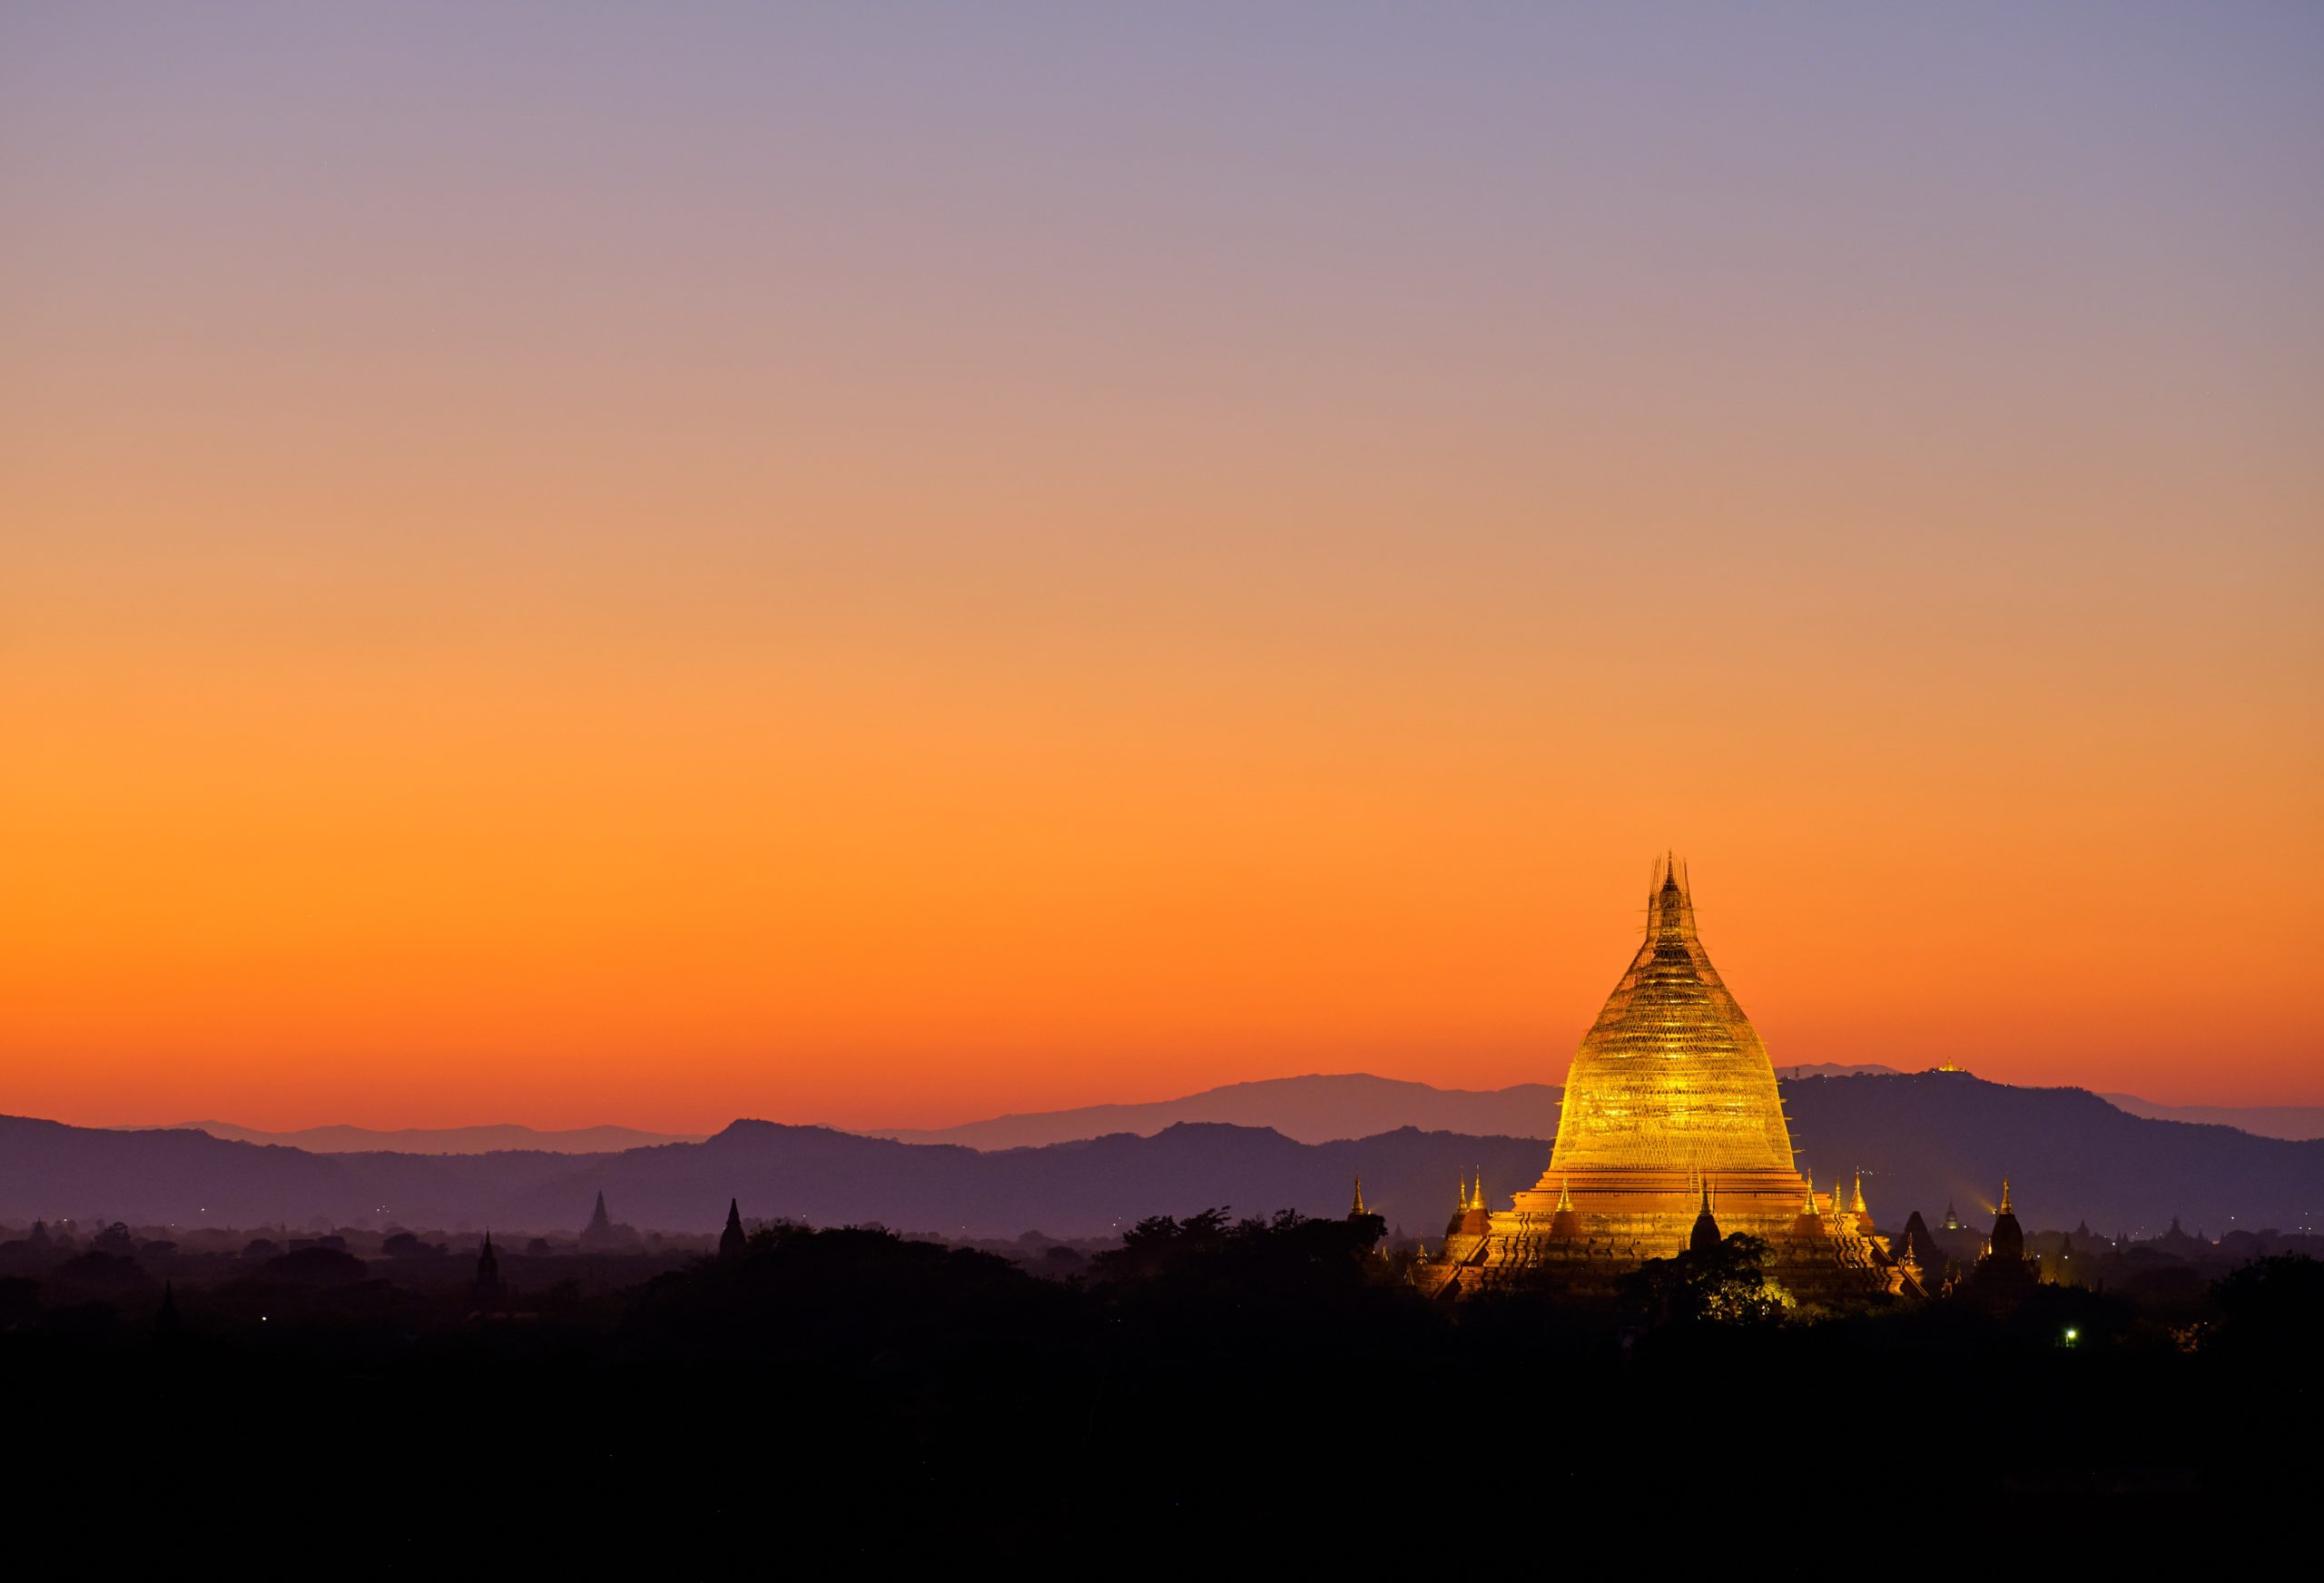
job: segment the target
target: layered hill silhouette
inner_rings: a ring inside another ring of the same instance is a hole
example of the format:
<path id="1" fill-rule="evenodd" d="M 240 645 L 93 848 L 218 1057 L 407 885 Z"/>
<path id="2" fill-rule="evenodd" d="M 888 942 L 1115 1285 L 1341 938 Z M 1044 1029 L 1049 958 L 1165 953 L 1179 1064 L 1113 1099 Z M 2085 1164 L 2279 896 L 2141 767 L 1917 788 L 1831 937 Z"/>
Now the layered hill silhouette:
<path id="1" fill-rule="evenodd" d="M 1168 1100 L 1009 1115 L 940 1129 L 849 1129 L 901 1141 L 956 1144 L 986 1150 L 1048 1145 L 1121 1131 L 1150 1136 L 1180 1122 L 1216 1122 L 1270 1128 L 1305 1143 L 1367 1136 L 1411 1124 L 1423 1129 L 1554 1138 L 1561 1087 L 1530 1083 L 1486 1092 L 1449 1089 L 1358 1074 L 1305 1076 L 1230 1085 Z M 2324 1106 L 2172 1106 L 2128 1095 L 2106 1094 L 2101 1098 L 2134 1116 L 2232 1126 L 2258 1136 L 2290 1139 L 2324 1138 Z M 1856 1076 L 1908 1076 L 1886 1065 L 1818 1063 L 1777 1067 L 1779 1081 Z"/>
<path id="2" fill-rule="evenodd" d="M 1548 1084 L 1523 1084 L 1490 1091 L 1456 1090 L 1360 1074 L 1305 1076 L 1229 1085 L 1172 1099 L 1009 1115 L 938 1129 L 852 1128 L 841 1129 L 909 1143 L 953 1144 L 986 1151 L 1039 1146 L 1121 1133 L 1152 1136 L 1184 1121 L 1271 1129 L 1299 1142 L 1316 1143 L 1375 1136 L 1408 1126 L 1429 1131 L 1543 1138 L 1554 1137 L 1561 1088 Z M 271 1132 L 213 1120 L 179 1125 L 234 1141 L 290 1145 L 315 1153 L 482 1154 L 510 1149 L 595 1155 L 675 1142 L 702 1142 L 704 1135 L 660 1134 L 614 1126 L 548 1132 L 512 1124 L 446 1128 L 379 1130 L 343 1126 Z M 2216 1107 L 2161 1106 L 2133 1096 L 2109 1094 L 2100 1097 L 2133 1116 L 2233 1126 L 2259 1136 L 2296 1139 L 2324 1137 L 2324 1106 Z M 1880 1064 L 1808 1064 L 1777 1068 L 1786 1082 L 1824 1077 L 1905 1075 Z"/>
<path id="3" fill-rule="evenodd" d="M 587 1156 L 528 1150 L 471 1155 L 324 1154 L 225 1140 L 190 1131 L 119 1132 L 0 1117 L 0 1221 L 71 1217 L 187 1225 L 399 1222 L 415 1226 L 489 1225 L 508 1233 L 576 1230 L 602 1191 L 617 1220 L 651 1230 L 714 1230 L 731 1196 L 753 1218 L 788 1217 L 822 1224 L 873 1223 L 956 1236 L 1106 1236 L 1146 1215 L 1228 1205 L 1239 1213 L 1344 1214 L 1354 1176 L 1363 1175 L 1368 1204 L 1410 1234 L 1442 1230 L 1460 1177 L 1482 1170 L 1494 1202 L 1542 1175 L 1551 1150 L 1546 1138 L 1396 1128 L 1354 1139 L 1306 1144 L 1269 1128 L 1180 1121 L 1147 1137 L 1128 1133 L 996 1152 L 743 1120 L 707 1139 Z M 2309 1228 L 2324 1205 L 2324 1142 L 2265 1139 L 2224 1127 L 2134 1117 L 2081 1089 L 2017 1089 L 1956 1073 L 1803 1078 L 1782 1085 L 1802 1165 L 1824 1184 L 1862 1169 L 1871 1210 L 1889 1228 L 1916 1208 L 1934 1218 L 1948 1201 L 1978 1221 L 2006 1175 L 2028 1224 L 2153 1234 L 2177 1215 L 2189 1229 Z"/>
<path id="4" fill-rule="evenodd" d="M 2068 1227 L 2085 1220 L 2098 1233 L 2154 1235 L 2178 1216 L 2189 1230 L 2310 1229 L 2324 1224 L 2324 1141 L 2265 1138 L 2226 1126 L 2137 1117 L 2080 1088 L 2023 1088 L 1987 1082 L 1963 1073 L 1925 1072 L 1907 1075 L 1804 1079 L 1780 1085 L 1799 1163 L 1822 1184 L 1862 1167 L 1869 1205 L 1884 1227 L 1900 1224 L 1905 1212 L 1955 1203 L 1966 1219 L 1985 1223 L 2004 1176 L 2013 1182 L 2016 1210 L 2030 1226 Z"/>
<path id="5" fill-rule="evenodd" d="M 217 1138 L 201 1131 L 173 1128 L 144 1130 L 90 1129 L 31 1118 L 0 1117 L 0 1219 L 120 1219 L 155 1224 L 246 1226 L 326 1219 L 337 1224 L 367 1215 L 379 1219 L 447 1214 L 454 1221 L 499 1203 L 526 1185 L 571 1173 L 581 1157 L 542 1151 L 513 1151 L 477 1155 L 431 1155 L 389 1152 L 327 1154 Z"/>
<path id="6" fill-rule="evenodd" d="M 740 1197 L 753 1218 L 788 1217 L 822 1224 L 875 1223 L 949 1235 L 1105 1235 L 1149 1214 L 1188 1214 L 1220 1204 L 1255 1214 L 1289 1206 L 1313 1213 L 1345 1213 L 1354 1175 L 1364 1175 L 1367 1195 L 1414 1205 L 1417 1229 L 1435 1230 L 1463 1172 L 1514 1185 L 1538 1176 L 1547 1142 L 1403 1131 L 1357 1142 L 1309 1146 L 1268 1130 L 1185 1123 L 1150 1139 L 1125 1134 L 1037 1149 L 985 1153 L 953 1145 L 916 1145 L 812 1127 L 741 1120 L 707 1140 L 586 1157 L 523 1151 L 458 1157 L 383 1153 L 327 1155 L 212 1138 L 200 1132 L 89 1130 L 29 1118 L 0 1118 L 0 1222 L 44 1218 L 188 1225 L 398 1222 L 417 1226 L 490 1225 L 508 1233 L 576 1230 L 603 1191 L 615 1219 L 647 1229 L 714 1228 L 728 1197 Z"/>
<path id="7" fill-rule="evenodd" d="M 2231 1126 L 2258 1136 L 2299 1140 L 2324 1138 L 2324 1106 L 2164 1106 L 2135 1096 L 2109 1093 L 2100 1097 L 2132 1115 L 2151 1118 Z"/>
<path id="8" fill-rule="evenodd" d="M 608 1153 L 672 1142 L 700 1142 L 704 1135 L 664 1134 L 615 1126 L 546 1131 L 513 1123 L 440 1128 L 376 1129 L 340 1125 L 285 1131 L 265 1131 L 217 1121 L 178 1123 L 170 1130 L 194 1130 L 231 1141 L 284 1145 L 320 1154 L 386 1152 L 435 1155 L 468 1155 L 513 1150 L 534 1150 L 565 1154 Z"/>
<path id="9" fill-rule="evenodd" d="M 912 1143 L 957 1145 L 984 1150 L 1031 1147 L 1124 1133 L 1151 1136 L 1181 1123 L 1217 1123 L 1270 1129 L 1305 1144 L 1366 1137 L 1412 1126 L 1422 1130 L 1546 1138 L 1555 1136 L 1560 1087 L 1530 1083 L 1493 1091 L 1455 1090 L 1362 1074 L 1303 1076 L 1229 1085 L 1168 1100 L 1010 1115 L 941 1129 L 858 1129 L 866 1135 Z"/>
<path id="10" fill-rule="evenodd" d="M 1549 1148 L 1540 1140 L 1401 1130 L 1359 1140 L 1305 1145 L 1269 1129 L 1180 1122 L 1149 1137 L 1125 1133 L 1029 1149 L 990 1152 L 866 1138 L 823 1129 L 740 1120 L 697 1148 L 640 1151 L 615 1157 L 569 1181 L 544 1183 L 508 1205 L 511 1215 L 527 1221 L 558 1214 L 576 1186 L 597 1190 L 638 1224 L 659 1224 L 739 1183 L 751 1214 L 825 1224 L 861 1220 L 950 1236 L 1006 1236 L 1037 1229 L 1059 1236 L 1109 1236 L 1152 1214 L 1187 1215 L 1218 1204 L 1249 1214 L 1292 1207 L 1312 1214 L 1344 1214 L 1359 1175 L 1370 1206 L 1411 1232 L 1437 1233 L 1450 1212 L 1463 1171 L 1512 1187 L 1538 1177 Z"/>

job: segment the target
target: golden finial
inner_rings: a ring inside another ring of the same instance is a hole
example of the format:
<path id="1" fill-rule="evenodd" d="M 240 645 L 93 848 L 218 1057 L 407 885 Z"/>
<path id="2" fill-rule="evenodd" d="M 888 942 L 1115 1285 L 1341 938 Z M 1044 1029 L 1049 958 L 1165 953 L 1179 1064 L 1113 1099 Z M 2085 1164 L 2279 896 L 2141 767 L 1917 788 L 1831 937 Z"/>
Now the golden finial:
<path id="1" fill-rule="evenodd" d="M 2010 1180 L 2005 1177 L 2002 1185 L 2001 1200 L 1998 1213 L 2004 1214 L 2012 1213 Z"/>
<path id="2" fill-rule="evenodd" d="M 1867 1213 L 1866 1206 L 1861 1185 L 1861 1173 L 1860 1169 L 1856 1173 L 1853 1192 L 1852 1211 L 1855 1214 L 1863 1215 Z"/>
<path id="3" fill-rule="evenodd" d="M 1801 1213 L 1805 1216 L 1817 1216 L 1819 1213 L 1816 1201 L 1811 1177 L 1806 1177 L 1806 1193 Z"/>
<path id="4" fill-rule="evenodd" d="M 1568 1212 L 1572 1210 L 1573 1206 L 1570 1195 L 1570 1175 L 1561 1175 L 1560 1196 L 1556 1207 L 1559 1212 Z"/>
<path id="5" fill-rule="evenodd" d="M 1354 1200 L 1350 1217 L 1360 1217 L 1367 1213 L 1362 1193 L 1360 1175 L 1354 1178 Z"/>
<path id="6" fill-rule="evenodd" d="M 1481 1210 L 1485 1208 L 1487 1201 L 1482 1188 L 1482 1173 L 1481 1168 L 1477 1171 L 1474 1197 L 1474 1207 Z"/>

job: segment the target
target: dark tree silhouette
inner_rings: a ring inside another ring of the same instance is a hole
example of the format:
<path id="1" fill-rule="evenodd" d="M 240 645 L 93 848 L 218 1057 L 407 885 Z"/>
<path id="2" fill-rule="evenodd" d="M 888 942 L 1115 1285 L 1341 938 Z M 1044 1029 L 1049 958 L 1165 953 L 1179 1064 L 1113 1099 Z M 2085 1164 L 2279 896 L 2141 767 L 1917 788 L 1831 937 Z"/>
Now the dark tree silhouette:
<path id="1" fill-rule="evenodd" d="M 315 1246 L 294 1250 L 266 1261 L 261 1274 L 269 1281 L 295 1285 L 329 1287 L 349 1285 L 365 1280 L 370 1272 L 363 1261 L 339 1249 Z"/>
<path id="2" fill-rule="evenodd" d="M 1789 1298 L 1769 1282 L 1764 1268 L 1770 1250 L 1761 1240 L 1738 1232 L 1700 1249 L 1690 1249 L 1669 1259 L 1649 1260 L 1617 1283 L 1624 1307 L 1634 1316 L 1654 1323 L 1759 1324 L 1780 1319 L 1790 1305 Z"/>
<path id="3" fill-rule="evenodd" d="M 2315 1356 L 2324 1345 L 2324 1263 L 2304 1255 L 2286 1254 L 2250 1262 L 2214 1283 L 2212 1298 L 2224 1319 L 2221 1344 L 2240 1354 Z"/>

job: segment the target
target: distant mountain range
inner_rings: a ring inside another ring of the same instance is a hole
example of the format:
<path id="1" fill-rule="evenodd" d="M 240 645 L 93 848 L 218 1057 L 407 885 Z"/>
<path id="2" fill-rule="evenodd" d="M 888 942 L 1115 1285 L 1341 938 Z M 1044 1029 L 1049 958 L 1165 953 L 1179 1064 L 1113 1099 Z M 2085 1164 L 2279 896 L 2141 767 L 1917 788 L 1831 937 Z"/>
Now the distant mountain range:
<path id="1" fill-rule="evenodd" d="M 606 1153 L 667 1143 L 701 1141 L 705 1135 L 659 1134 L 612 1125 L 568 1130 L 540 1130 L 513 1123 L 433 1129 L 415 1128 L 379 1130 L 350 1126 L 326 1126 L 290 1131 L 269 1132 L 216 1121 L 178 1123 L 167 1130 L 195 1130 L 227 1140 L 295 1147 L 312 1153 L 333 1154 L 382 1151 L 427 1155 L 469 1155 L 512 1150 L 534 1150 L 564 1154 Z"/>
<path id="2" fill-rule="evenodd" d="M 1239 1213 L 1344 1214 L 1354 1177 L 1362 1175 L 1368 1204 L 1408 1231 L 1437 1231 L 1452 1210 L 1456 1178 L 1482 1170 L 1493 1202 L 1541 1178 L 1551 1149 L 1547 1139 L 1401 1127 L 1351 1140 L 1303 1142 L 1273 1128 L 1177 1120 L 1147 1137 L 1130 1133 L 990 1152 L 743 1120 L 708 1138 L 590 1155 L 526 1150 L 483 1154 L 323 1153 L 225 1140 L 191 1130 L 113 1131 L 0 1117 L 0 1222 L 69 1216 L 185 1225 L 398 1222 L 420 1228 L 489 1225 L 509 1233 L 576 1229 L 602 1190 L 617 1222 L 668 1230 L 713 1230 L 734 1196 L 752 1218 L 786 1216 L 824 1224 L 870 1222 L 953 1235 L 1107 1235 L 1145 1215 L 1228 1204 Z M 1950 1200 L 1968 1219 L 1981 1218 L 2006 1175 L 2028 1224 L 2153 1234 L 2177 1214 L 2191 1230 L 2324 1225 L 2324 1142 L 2260 1138 L 2230 1128 L 2135 1117 L 2083 1090 L 2010 1088 L 1958 1072 L 1803 1078 L 1782 1085 L 1802 1165 L 1823 1185 L 1862 1169 L 1869 1204 L 1880 1224 L 1895 1226 L 1915 1207 L 1934 1219 Z"/>
<path id="3" fill-rule="evenodd" d="M 2190 1231 L 2324 1229 L 2324 1141 L 2264 1138 L 2225 1126 L 2135 1116 L 2080 1088 L 2023 1088 L 1984 1081 L 1963 1071 L 1790 1080 L 1780 1085 L 1799 1165 L 1823 1185 L 1862 1168 L 1868 1204 L 1881 1225 L 1894 1227 L 1915 1207 L 1932 1217 L 1950 1200 L 1967 1220 L 1988 1220 L 2004 1177 L 2012 1180 L 2016 1209 L 2029 1227 L 2066 1228 L 2085 1220 L 2101 1234 L 2155 1235 L 2176 1215 Z"/>
<path id="4" fill-rule="evenodd" d="M 2261 1136 L 2299 1140 L 2324 1138 L 2324 1106 L 2163 1106 L 2131 1095 L 2107 1094 L 2100 1097 L 2132 1115 L 2149 1118 L 2230 1126 Z"/>
<path id="5" fill-rule="evenodd" d="M 1554 1138 L 1562 1088 L 1547 1084 L 1524 1084 L 1491 1091 L 1453 1090 L 1363 1075 L 1313 1075 L 1225 1086 L 1176 1099 L 1014 1115 L 940 1129 L 861 1129 L 865 1135 L 913 1142 L 957 1144 L 985 1150 L 1040 1145 L 1124 1131 L 1150 1136 L 1181 1122 L 1216 1122 L 1268 1127 L 1299 1141 L 1315 1143 L 1378 1135 L 1408 1125 L 1429 1130 Z M 2102 1098 L 2135 1116 L 2232 1126 L 2263 1136 L 2290 1139 L 2324 1138 L 2324 1106 L 2224 1107 L 2162 1106 L 2132 1096 L 2110 1094 Z M 1821 1063 L 1777 1067 L 1781 1081 L 1859 1076 L 1905 1076 L 1886 1065 Z"/>
<path id="6" fill-rule="evenodd" d="M 1311 1144 L 1372 1136 L 1410 1126 L 1426 1131 L 1554 1138 L 1561 1089 L 1543 1084 L 1524 1084 L 1492 1091 L 1455 1090 L 1359 1074 L 1305 1076 L 1227 1085 L 1176 1099 L 1008 1116 L 940 1129 L 862 1129 L 865 1135 L 911 1143 L 960 1145 L 981 1150 L 1034 1147 L 1125 1132 L 1148 1136 L 1184 1123 L 1216 1123 L 1271 1129 L 1295 1140 Z"/>
<path id="7" fill-rule="evenodd" d="M 1443 1089 L 1421 1083 L 1354 1074 L 1306 1076 L 1234 1084 L 1173 1099 L 1011 1115 L 936 1129 L 850 1128 L 862 1136 L 918 1144 L 951 1144 L 986 1151 L 1039 1146 L 1121 1133 L 1152 1136 L 1179 1123 L 1216 1123 L 1271 1129 L 1296 1141 L 1314 1144 L 1373 1136 L 1404 1127 L 1472 1135 L 1554 1138 L 1561 1088 L 1547 1084 L 1522 1084 L 1491 1091 Z M 460 1155 L 521 1149 L 577 1155 L 703 1140 L 705 1135 L 663 1134 L 612 1126 L 545 1132 L 516 1125 L 387 1131 L 341 1126 L 273 1133 L 211 1120 L 179 1125 L 229 1140 L 288 1145 L 322 1154 L 388 1152 Z M 2236 1126 L 2259 1136 L 2290 1139 L 2324 1138 L 2324 1106 L 2223 1107 L 2161 1106 L 2132 1096 L 2110 1094 L 2102 1098 L 2135 1116 Z M 1779 1079 L 1903 1075 L 1886 1065 L 1823 1063 L 1778 1067 Z"/>

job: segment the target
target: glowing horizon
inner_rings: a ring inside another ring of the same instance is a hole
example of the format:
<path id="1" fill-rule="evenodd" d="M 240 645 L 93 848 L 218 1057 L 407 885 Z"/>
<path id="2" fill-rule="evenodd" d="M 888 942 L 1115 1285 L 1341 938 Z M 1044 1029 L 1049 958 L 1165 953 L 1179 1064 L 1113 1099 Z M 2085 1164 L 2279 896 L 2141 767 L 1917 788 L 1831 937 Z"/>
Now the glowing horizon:
<path id="1" fill-rule="evenodd" d="M 2324 1011 L 2304 989 L 2324 932 L 2324 327 L 2311 303 L 2324 239 L 2324 16 L 2116 6 L 1877 18 L 1832 7 L 1744 15 L 1265 14 L 687 12 L 685 25 L 577 5 L 548 24 L 424 5 L 374 16 L 61 8 L 0 25 L 0 1110 L 101 1125 L 212 1116 L 254 1126 L 607 1124 L 704 1132 L 739 1116 L 903 1126 L 1175 1094 L 1303 1070 L 1364 1070 L 1464 1089 L 1558 1081 L 1634 944 L 1649 860 L 1689 857 L 1707 941 L 1778 1067 L 1866 1061 L 2216 1105 L 2324 1103 Z"/>

